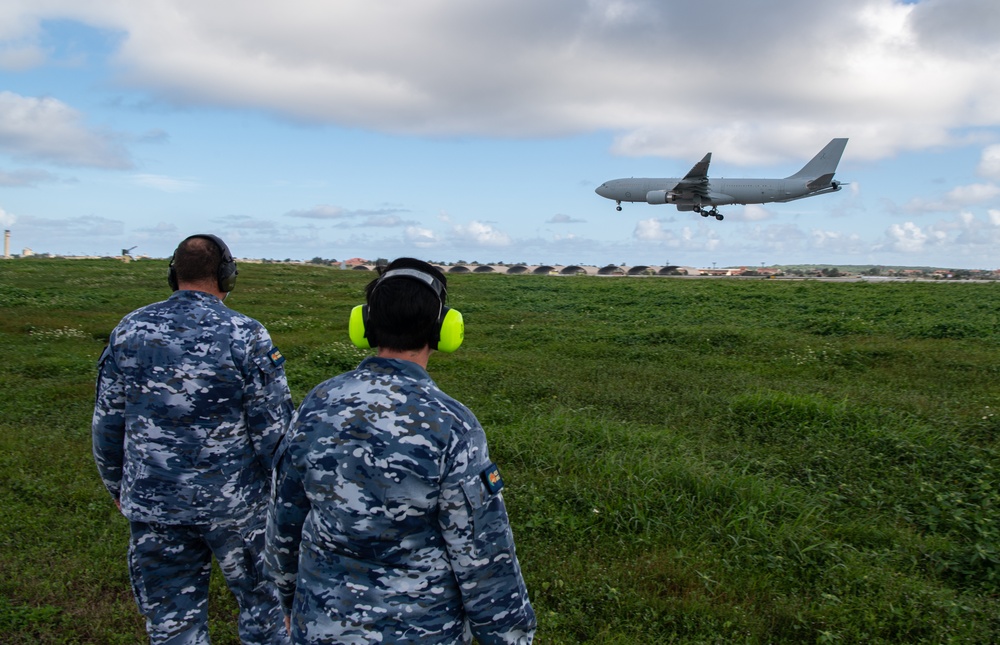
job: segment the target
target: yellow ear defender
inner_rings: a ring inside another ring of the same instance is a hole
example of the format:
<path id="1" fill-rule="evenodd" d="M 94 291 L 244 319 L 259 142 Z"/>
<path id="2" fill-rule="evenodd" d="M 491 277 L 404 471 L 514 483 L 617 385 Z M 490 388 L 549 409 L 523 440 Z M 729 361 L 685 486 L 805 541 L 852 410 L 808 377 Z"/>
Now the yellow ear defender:
<path id="1" fill-rule="evenodd" d="M 464 319 L 462 314 L 457 310 L 445 307 L 443 320 L 440 325 L 438 341 L 434 349 L 444 352 L 449 353 L 453 352 L 460 347 L 464 339 Z"/>
<path id="2" fill-rule="evenodd" d="M 418 279 L 433 289 L 442 302 L 441 312 L 438 319 L 438 333 L 430 344 L 431 348 L 442 352 L 451 353 L 458 349 L 464 340 L 464 318 L 460 312 L 442 305 L 444 288 L 436 278 L 422 271 L 415 269 L 405 268 L 388 271 L 379 278 L 379 282 L 392 277 L 406 277 Z M 359 348 L 366 349 L 378 346 L 378 340 L 367 326 L 368 318 L 368 305 L 357 305 L 352 309 L 349 322 L 349 335 L 353 344 Z"/>
<path id="3" fill-rule="evenodd" d="M 431 348 L 447 353 L 453 352 L 460 347 L 464 339 L 464 319 L 462 313 L 455 309 L 444 307 L 437 340 L 435 343 L 431 343 Z M 377 346 L 377 342 L 373 342 L 372 336 L 366 328 L 368 305 L 357 305 L 351 311 L 349 323 L 349 335 L 353 344 L 360 349 L 369 349 Z"/>
<path id="4" fill-rule="evenodd" d="M 367 312 L 367 305 L 357 305 L 351 310 L 349 325 L 349 335 L 352 342 L 356 347 L 363 349 L 368 349 L 372 347 L 368 340 L 365 328 L 365 320 Z"/>

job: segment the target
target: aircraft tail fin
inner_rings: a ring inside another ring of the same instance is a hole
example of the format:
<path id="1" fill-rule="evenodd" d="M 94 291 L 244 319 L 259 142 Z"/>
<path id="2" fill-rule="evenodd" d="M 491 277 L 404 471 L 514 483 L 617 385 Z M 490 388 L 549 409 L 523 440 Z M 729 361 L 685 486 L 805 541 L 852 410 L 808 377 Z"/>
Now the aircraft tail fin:
<path id="1" fill-rule="evenodd" d="M 832 179 L 848 141 L 848 138 L 834 138 L 798 172 L 788 177 L 788 179 L 814 179 L 826 176 Z"/>

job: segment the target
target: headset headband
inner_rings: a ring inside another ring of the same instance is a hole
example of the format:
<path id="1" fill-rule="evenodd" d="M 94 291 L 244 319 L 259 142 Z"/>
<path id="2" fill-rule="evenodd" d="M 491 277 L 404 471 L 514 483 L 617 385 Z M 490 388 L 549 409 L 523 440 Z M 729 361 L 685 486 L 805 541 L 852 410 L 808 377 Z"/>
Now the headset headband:
<path id="1" fill-rule="evenodd" d="M 231 292 L 235 286 L 238 271 L 236 263 L 228 246 L 222 239 L 213 234 L 194 234 L 186 238 L 179 244 L 178 248 L 191 239 L 200 238 L 209 240 L 215 244 L 221 255 L 221 260 L 216 272 L 217 285 L 220 291 L 227 293 Z M 171 256 L 168 268 L 168 283 L 174 291 L 178 290 L 178 281 L 174 265 L 176 250 Z"/>
<path id="2" fill-rule="evenodd" d="M 432 349 L 449 353 L 455 351 L 464 341 L 464 319 L 460 312 L 445 306 L 446 289 L 444 283 L 429 272 L 414 268 L 400 268 L 385 272 L 376 281 L 369 294 L 369 302 L 383 280 L 400 277 L 418 280 L 436 293 L 440 306 L 436 324 L 436 331 L 429 344 Z M 369 323 L 369 304 L 355 306 L 351 312 L 349 324 L 349 335 L 354 345 L 365 350 L 379 345 L 379 341 Z"/>
<path id="3" fill-rule="evenodd" d="M 185 239 L 181 244 L 193 238 L 201 238 L 211 240 L 219 249 L 222 256 L 221 261 L 224 263 L 233 262 L 234 259 L 228 245 L 219 237 L 213 234 L 194 234 Z"/>
<path id="4" fill-rule="evenodd" d="M 388 271 L 379 277 L 376 286 L 386 279 L 394 277 L 410 277 L 421 281 L 432 289 L 443 303 L 446 294 L 446 290 L 443 284 L 436 278 L 432 275 L 419 269 L 407 268 L 401 268 Z"/>

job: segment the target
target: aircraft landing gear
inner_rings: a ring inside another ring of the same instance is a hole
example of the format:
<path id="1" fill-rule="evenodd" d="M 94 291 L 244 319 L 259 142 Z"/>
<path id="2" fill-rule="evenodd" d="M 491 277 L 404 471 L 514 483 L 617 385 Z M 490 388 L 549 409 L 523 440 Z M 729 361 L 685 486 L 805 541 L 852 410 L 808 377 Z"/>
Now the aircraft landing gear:
<path id="1" fill-rule="evenodd" d="M 718 221 L 722 221 L 725 217 L 714 207 L 710 209 L 704 209 L 699 206 L 695 206 L 694 211 L 706 218 L 710 216 L 715 218 Z"/>
<path id="2" fill-rule="evenodd" d="M 616 211 L 622 211 L 621 202 L 622 201 L 616 201 Z"/>

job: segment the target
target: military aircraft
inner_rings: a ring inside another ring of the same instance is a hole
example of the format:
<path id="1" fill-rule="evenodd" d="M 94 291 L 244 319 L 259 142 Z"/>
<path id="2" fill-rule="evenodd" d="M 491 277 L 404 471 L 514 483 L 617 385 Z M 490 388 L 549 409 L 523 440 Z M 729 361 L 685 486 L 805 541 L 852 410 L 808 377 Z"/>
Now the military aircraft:
<path id="1" fill-rule="evenodd" d="M 689 171 L 684 178 L 633 178 L 609 180 L 595 190 L 598 195 L 617 202 L 616 211 L 622 211 L 621 202 L 645 202 L 649 204 L 675 204 L 679 211 L 694 211 L 705 217 L 711 216 L 720 221 L 725 219 L 716 207 L 727 204 L 761 204 L 775 202 L 786 202 L 840 190 L 843 184 L 832 179 L 847 143 L 848 138 L 834 138 L 798 172 L 784 179 L 739 178 L 735 179 L 710 179 L 707 174 L 711 158 L 710 152 Z"/>

